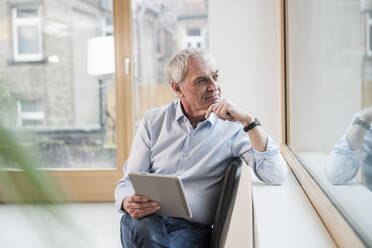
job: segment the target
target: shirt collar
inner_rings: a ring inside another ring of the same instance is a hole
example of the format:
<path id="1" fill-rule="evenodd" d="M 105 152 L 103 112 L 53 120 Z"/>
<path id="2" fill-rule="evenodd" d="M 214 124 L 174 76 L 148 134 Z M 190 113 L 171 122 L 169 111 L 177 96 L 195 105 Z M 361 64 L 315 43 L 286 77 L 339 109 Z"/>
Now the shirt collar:
<path id="1" fill-rule="evenodd" d="M 181 103 L 179 99 L 176 103 L 176 113 L 175 118 L 176 116 L 176 121 L 178 121 L 182 118 L 186 118 L 186 117 L 183 113 L 181 106 Z"/>
<path id="2" fill-rule="evenodd" d="M 178 100 L 176 106 L 176 113 L 175 118 L 176 116 L 176 121 L 182 120 L 183 119 L 187 119 L 187 118 L 184 114 L 182 110 L 181 104 L 180 100 Z M 206 122 L 211 124 L 212 127 L 214 125 L 217 120 L 217 118 L 214 113 L 211 113 L 211 114 L 207 120 L 203 122 Z"/>

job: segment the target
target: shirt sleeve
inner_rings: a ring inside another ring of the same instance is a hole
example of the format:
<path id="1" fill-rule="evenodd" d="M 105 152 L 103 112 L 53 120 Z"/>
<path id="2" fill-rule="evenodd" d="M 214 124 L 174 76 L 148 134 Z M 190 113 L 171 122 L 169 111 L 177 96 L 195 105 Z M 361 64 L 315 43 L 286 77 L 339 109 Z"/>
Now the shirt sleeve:
<path id="1" fill-rule="evenodd" d="M 151 132 L 149 123 L 146 119 L 146 113 L 143 119 L 138 127 L 131 149 L 130 155 L 128 159 L 123 166 L 124 177 L 119 180 L 115 192 L 115 206 L 120 213 L 125 213 L 122 208 L 122 202 L 126 197 L 131 195 L 135 192 L 127 173 L 134 172 L 149 172 L 151 168 L 151 164 L 150 160 L 151 154 Z"/>
<path id="2" fill-rule="evenodd" d="M 244 160 L 246 164 L 252 168 L 257 178 L 264 182 L 275 185 L 281 185 L 285 180 L 287 176 L 288 172 L 287 166 L 280 152 L 279 146 L 268 136 L 266 151 L 261 152 L 253 148 L 248 135 L 242 128 L 237 135 L 233 138 L 232 145 L 232 150 L 235 156 L 241 156 Z"/>
<path id="3" fill-rule="evenodd" d="M 337 142 L 328 158 L 327 157 L 325 168 L 325 172 L 326 176 L 330 182 L 330 183 L 335 184 L 346 184 L 354 178 L 358 171 L 360 166 L 360 162 L 357 155 L 360 149 L 355 151 L 351 150 L 349 143 L 347 139 L 346 134 L 344 134 L 341 139 Z"/>

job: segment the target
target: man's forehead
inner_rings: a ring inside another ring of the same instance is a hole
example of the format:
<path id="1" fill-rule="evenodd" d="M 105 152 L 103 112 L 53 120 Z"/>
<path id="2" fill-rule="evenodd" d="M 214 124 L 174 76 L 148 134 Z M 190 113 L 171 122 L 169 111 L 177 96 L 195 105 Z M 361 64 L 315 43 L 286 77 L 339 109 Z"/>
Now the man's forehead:
<path id="1" fill-rule="evenodd" d="M 193 73 L 202 74 L 207 74 L 213 71 L 213 72 L 217 70 L 217 66 L 215 62 L 211 59 L 203 56 L 204 57 L 191 57 L 190 60 L 189 69 L 191 69 Z"/>

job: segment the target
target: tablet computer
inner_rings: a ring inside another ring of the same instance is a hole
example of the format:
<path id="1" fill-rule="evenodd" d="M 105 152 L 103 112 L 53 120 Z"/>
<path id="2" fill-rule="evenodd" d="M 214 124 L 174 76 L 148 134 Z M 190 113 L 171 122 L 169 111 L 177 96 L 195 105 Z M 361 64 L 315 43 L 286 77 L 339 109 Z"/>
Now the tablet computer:
<path id="1" fill-rule="evenodd" d="M 160 208 L 157 212 L 159 215 L 166 216 L 178 217 L 183 218 L 188 218 L 192 217 L 192 214 L 186 199 L 183 188 L 182 182 L 178 176 L 172 175 L 168 175 L 148 173 L 133 173 L 128 174 L 137 195 L 145 196 L 151 200 L 159 202 Z"/>

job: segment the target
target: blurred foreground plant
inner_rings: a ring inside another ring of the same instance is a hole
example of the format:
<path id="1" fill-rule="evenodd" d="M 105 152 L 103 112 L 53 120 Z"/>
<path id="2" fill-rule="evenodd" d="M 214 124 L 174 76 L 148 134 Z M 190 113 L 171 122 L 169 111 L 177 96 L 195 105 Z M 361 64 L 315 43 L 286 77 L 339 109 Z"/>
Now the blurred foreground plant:
<path id="1" fill-rule="evenodd" d="M 5 128 L 0 125 L 0 199 L 4 200 L 20 202 L 32 202 L 53 203 L 63 201 L 63 193 L 56 181 L 44 171 L 35 169 L 39 167 L 39 163 L 34 153 L 37 152 L 26 148 L 21 141 L 15 132 Z M 13 169 L 15 167 L 18 169 Z"/>
<path id="2" fill-rule="evenodd" d="M 28 137 L 26 133 L 15 132 L 13 128 L 8 128 L 16 126 L 16 100 L 12 95 L 7 80 L 0 78 L 0 201 L 23 202 L 41 202 L 48 203 L 59 202 L 63 200 L 62 190 L 54 179 L 44 171 L 36 169 L 40 164 L 38 157 L 38 152 L 29 145 L 25 145 L 26 143 L 31 144 L 33 143 Z"/>
<path id="3" fill-rule="evenodd" d="M 64 192 L 55 179 L 46 170 L 37 169 L 39 164 L 38 156 L 33 155 L 36 151 L 25 145 L 24 139 L 25 134 L 16 133 L 5 128 L 0 123 L 0 202 L 4 202 L 29 203 L 12 205 L 20 210 L 24 217 L 31 225 L 35 235 L 39 237 L 37 244 L 31 244 L 35 238 L 28 236 L 22 238 L 30 238 L 31 243 L 24 247 L 88 247 L 81 243 L 84 234 L 80 228 L 78 228 L 77 223 L 60 208 L 61 204 L 54 204 L 64 202 Z M 22 229 L 20 229 L 18 235 L 22 235 Z M 1 230 L 2 234 L 6 233 L 7 230 Z M 4 244 L 0 241 L 0 246 Z M 23 137 L 21 141 L 20 137 Z"/>
<path id="4" fill-rule="evenodd" d="M 9 211 L 9 209 L 18 209 L 33 228 L 35 234 L 43 241 L 44 245 L 35 245 L 38 247 L 66 247 L 66 241 L 61 240 L 61 232 L 58 232 L 50 226 L 59 226 L 64 230 L 70 230 L 78 235 L 79 231 L 69 218 L 59 210 L 59 204 L 53 204 L 63 202 L 64 196 L 62 189 L 54 178 L 44 170 L 37 169 L 40 165 L 38 152 L 32 148 L 32 140 L 29 139 L 29 134 L 17 131 L 8 127 L 14 127 L 16 122 L 15 100 L 11 95 L 8 87 L 0 79 L 0 203 L 18 203 L 15 205 L 3 205 L 2 211 Z M 8 233 L 4 228 L 1 232 L 4 237 L 10 235 L 11 238 L 15 233 Z M 5 247 L 12 244 L 7 243 L 1 238 L 0 246 Z M 22 228 L 17 235 L 22 235 Z M 29 245 L 33 247 L 31 240 Z M 17 204 L 19 203 L 29 203 L 27 204 Z M 14 222 L 18 219 L 14 217 Z"/>
<path id="5" fill-rule="evenodd" d="M 8 217 L 3 219 L 0 216 L 0 223 L 4 224 L 0 231 L 0 247 L 36 247 L 40 248 L 49 247 L 57 248 L 62 247 L 77 247 L 81 248 L 88 247 L 97 247 L 96 244 L 89 243 L 89 238 L 79 226 L 79 219 L 77 219 L 68 212 L 64 204 L 60 204 L 65 202 L 65 192 L 63 189 L 68 186 L 64 181 L 63 188 L 58 180 L 53 176 L 53 172 L 41 169 L 42 160 L 40 151 L 34 146 L 35 135 L 16 129 L 17 118 L 17 107 L 16 100 L 12 95 L 10 86 L 6 84 L 6 80 L 0 78 L 0 210 L 2 215 Z M 8 228 L 7 222 L 4 223 L 4 219 L 13 222 L 21 221 L 20 225 L 14 224 L 9 225 L 14 228 Z M 19 242 L 13 239 L 23 240 Z M 27 224 L 23 224 L 25 220 Z"/>

